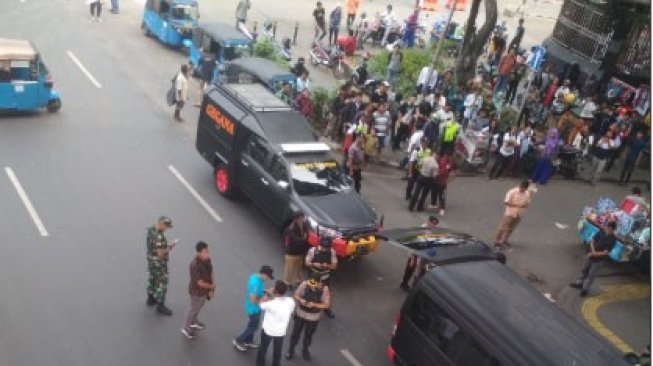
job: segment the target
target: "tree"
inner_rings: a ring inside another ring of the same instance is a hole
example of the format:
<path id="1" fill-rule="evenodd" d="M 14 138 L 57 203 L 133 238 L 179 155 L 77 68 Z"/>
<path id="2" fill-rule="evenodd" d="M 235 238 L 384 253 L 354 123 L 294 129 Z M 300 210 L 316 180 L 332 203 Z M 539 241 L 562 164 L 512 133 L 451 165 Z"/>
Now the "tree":
<path id="1" fill-rule="evenodd" d="M 496 24 L 497 18 L 497 0 L 485 0 L 485 6 L 486 20 L 482 27 L 477 31 L 476 22 L 481 0 L 473 0 L 467 22 L 461 51 L 456 68 L 456 77 L 459 82 L 464 82 L 473 78 L 476 71 L 477 61 L 483 50 L 484 46 L 487 42 Z"/>

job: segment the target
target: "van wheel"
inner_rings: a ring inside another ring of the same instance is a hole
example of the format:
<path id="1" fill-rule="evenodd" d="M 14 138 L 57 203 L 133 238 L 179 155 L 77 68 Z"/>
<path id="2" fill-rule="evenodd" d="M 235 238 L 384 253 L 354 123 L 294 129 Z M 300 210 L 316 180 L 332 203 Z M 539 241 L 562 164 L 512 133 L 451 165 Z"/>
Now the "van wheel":
<path id="1" fill-rule="evenodd" d="M 215 169 L 214 177 L 215 185 L 217 190 L 222 196 L 229 197 L 233 197 L 233 193 L 232 184 L 231 178 L 227 169 L 225 166 L 221 165 Z"/>

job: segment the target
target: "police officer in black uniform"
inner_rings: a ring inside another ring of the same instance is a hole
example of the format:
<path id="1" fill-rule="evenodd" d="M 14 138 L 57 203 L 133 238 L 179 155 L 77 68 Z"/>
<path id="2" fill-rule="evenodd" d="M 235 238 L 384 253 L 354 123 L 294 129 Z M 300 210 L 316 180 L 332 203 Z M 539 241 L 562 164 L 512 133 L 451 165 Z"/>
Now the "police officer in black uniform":
<path id="1" fill-rule="evenodd" d="M 309 250 L 305 259 L 305 266 L 310 269 L 312 273 L 315 273 L 320 276 L 323 284 L 330 287 L 331 273 L 333 271 L 337 268 L 337 256 L 335 251 L 331 246 L 332 242 L 332 238 L 327 236 L 321 236 L 318 246 L 314 247 Z M 330 318 L 334 318 L 335 316 L 331 309 L 328 308 L 323 311 Z"/>
<path id="2" fill-rule="evenodd" d="M 288 352 L 286 354 L 286 359 L 291 360 L 294 356 L 295 352 L 295 348 L 299 341 L 302 331 L 304 331 L 304 335 L 302 353 L 304 360 L 308 361 L 312 358 L 308 349 L 312 341 L 313 334 L 316 330 L 320 317 L 321 311 L 330 308 L 330 288 L 322 283 L 322 276 L 317 272 L 312 272 L 308 281 L 304 281 L 295 292 L 294 297 L 298 304 L 296 311 Z"/>

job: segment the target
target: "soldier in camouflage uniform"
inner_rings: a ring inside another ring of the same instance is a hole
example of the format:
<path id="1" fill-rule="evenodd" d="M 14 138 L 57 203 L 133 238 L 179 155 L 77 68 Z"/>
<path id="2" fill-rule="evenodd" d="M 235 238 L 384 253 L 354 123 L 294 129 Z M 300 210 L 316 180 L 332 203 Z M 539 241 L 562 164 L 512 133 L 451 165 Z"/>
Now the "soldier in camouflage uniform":
<path id="1" fill-rule="evenodd" d="M 148 228 L 147 235 L 147 251 L 148 273 L 149 271 L 147 292 L 148 294 L 147 303 L 148 307 L 157 304 L 157 312 L 164 315 L 172 315 L 172 311 L 166 307 L 164 303 L 168 282 L 168 270 L 167 265 L 169 252 L 176 245 L 176 241 L 169 245 L 164 235 L 165 231 L 172 227 L 172 221 L 169 217 L 163 216 L 159 218 L 156 224 Z"/>

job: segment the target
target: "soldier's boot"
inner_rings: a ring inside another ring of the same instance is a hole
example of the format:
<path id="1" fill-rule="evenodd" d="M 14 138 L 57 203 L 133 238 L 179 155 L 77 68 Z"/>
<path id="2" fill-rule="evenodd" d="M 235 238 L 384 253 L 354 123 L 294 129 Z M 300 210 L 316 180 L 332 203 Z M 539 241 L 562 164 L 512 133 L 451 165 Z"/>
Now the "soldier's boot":
<path id="1" fill-rule="evenodd" d="M 148 292 L 147 303 L 146 301 L 147 306 L 152 306 L 156 304 L 157 302 L 153 295 L 149 293 Z"/>
<path id="2" fill-rule="evenodd" d="M 159 302 L 156 309 L 157 313 L 161 314 L 162 315 L 170 316 L 172 315 L 172 311 L 168 308 L 165 306 L 163 302 Z"/>

